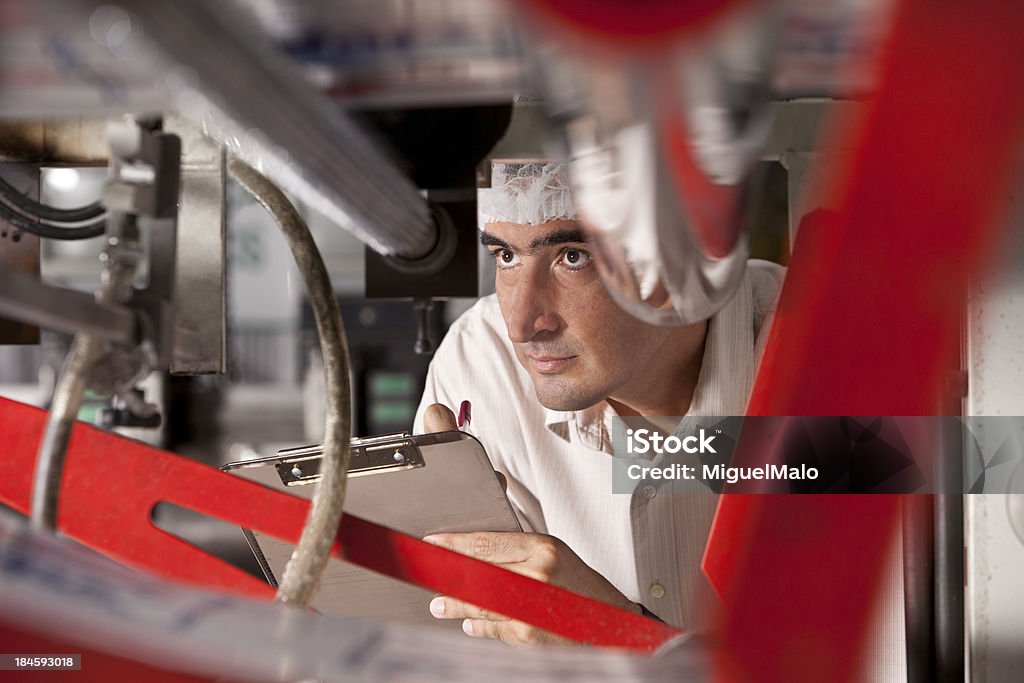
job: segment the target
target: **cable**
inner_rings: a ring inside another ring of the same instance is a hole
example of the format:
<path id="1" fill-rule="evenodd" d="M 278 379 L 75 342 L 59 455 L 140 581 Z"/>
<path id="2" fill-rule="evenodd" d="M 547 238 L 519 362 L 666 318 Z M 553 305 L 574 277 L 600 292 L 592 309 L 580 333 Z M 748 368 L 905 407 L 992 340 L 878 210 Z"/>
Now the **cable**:
<path id="1" fill-rule="evenodd" d="M 42 204 L 19 192 L 16 188 L 0 177 L 0 217 L 18 230 L 48 239 L 72 240 L 85 239 L 102 235 L 106 230 L 105 209 L 99 202 L 73 209 L 59 209 Z"/>
<path id="2" fill-rule="evenodd" d="M 43 204 L 32 199 L 19 191 L 0 176 L 0 195 L 10 204 L 31 219 L 59 222 L 86 222 L 101 216 L 105 213 L 104 207 L 98 202 L 72 209 L 60 209 Z"/>
<path id="3" fill-rule="evenodd" d="M 54 391 L 51 407 L 38 453 L 33 482 L 31 505 L 31 524 L 35 529 L 56 530 L 59 494 L 68 442 L 81 405 L 89 373 L 104 353 L 103 341 L 92 335 L 81 332 L 75 336 Z M 102 276 L 102 282 L 97 298 L 100 303 L 124 301 L 131 292 L 131 283 L 137 267 L 137 260 L 127 259 L 108 258 Z"/>
<path id="4" fill-rule="evenodd" d="M 102 218 L 97 221 L 80 225 L 60 225 L 30 220 L 9 208 L 6 204 L 0 203 L 0 217 L 16 229 L 44 238 L 63 240 L 75 240 L 91 238 L 104 234 L 106 230 L 106 221 Z"/>
<path id="5" fill-rule="evenodd" d="M 323 359 L 326 391 L 326 416 L 321 479 L 298 544 L 286 567 L 277 594 L 277 600 L 302 607 L 310 602 L 329 556 L 341 520 L 350 456 L 349 443 L 351 436 L 351 397 L 347 343 L 333 288 L 319 252 L 306 224 L 286 196 L 264 176 L 237 158 L 229 162 L 229 173 L 271 213 L 289 242 L 297 266 L 304 279 L 316 321 Z"/>

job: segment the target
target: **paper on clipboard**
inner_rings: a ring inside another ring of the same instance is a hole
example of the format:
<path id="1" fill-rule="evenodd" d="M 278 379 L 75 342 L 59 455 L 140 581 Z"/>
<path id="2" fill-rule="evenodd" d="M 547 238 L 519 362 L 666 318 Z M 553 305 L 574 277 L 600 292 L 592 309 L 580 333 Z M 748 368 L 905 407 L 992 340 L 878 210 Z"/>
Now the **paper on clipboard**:
<path id="1" fill-rule="evenodd" d="M 344 511 L 417 537 L 439 532 L 494 531 L 521 531 L 520 525 L 481 444 L 469 434 L 455 431 L 413 436 L 403 434 L 352 440 L 352 457 Z M 326 614 L 384 619 L 461 629 L 459 620 L 437 620 L 430 616 L 427 606 L 434 593 L 331 557 L 310 606 Z M 305 498 L 312 498 L 319 476 L 320 446 L 282 450 L 276 456 L 227 464 L 223 471 Z M 247 538 L 269 581 L 275 586 L 295 546 L 278 539 L 244 529 Z"/>

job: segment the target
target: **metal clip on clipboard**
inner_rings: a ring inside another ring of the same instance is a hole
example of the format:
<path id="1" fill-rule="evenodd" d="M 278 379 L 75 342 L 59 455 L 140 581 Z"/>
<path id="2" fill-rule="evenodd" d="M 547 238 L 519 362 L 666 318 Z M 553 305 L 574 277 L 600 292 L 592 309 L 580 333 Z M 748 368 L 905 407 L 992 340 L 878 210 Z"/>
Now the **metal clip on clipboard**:
<path id="1" fill-rule="evenodd" d="M 521 531 L 520 525 L 481 444 L 469 434 L 455 431 L 413 436 L 403 433 L 354 440 L 344 511 L 417 537 L 443 531 Z M 311 606 L 327 614 L 390 619 L 457 629 L 459 622 L 439 621 L 430 616 L 427 607 L 433 593 L 333 558 L 329 562 Z M 301 497 L 310 498 L 320 477 L 321 447 L 317 445 L 281 450 L 275 456 L 225 465 L 222 470 Z M 294 546 L 272 537 L 243 530 L 269 582 L 275 587 Z"/>
<path id="2" fill-rule="evenodd" d="M 425 465 L 422 455 L 414 440 L 409 434 L 402 432 L 382 436 L 352 439 L 350 443 L 351 459 L 348 474 L 349 478 L 421 467 Z M 280 450 L 276 457 L 283 459 L 274 465 L 286 487 L 319 482 L 322 445 L 314 445 Z"/>

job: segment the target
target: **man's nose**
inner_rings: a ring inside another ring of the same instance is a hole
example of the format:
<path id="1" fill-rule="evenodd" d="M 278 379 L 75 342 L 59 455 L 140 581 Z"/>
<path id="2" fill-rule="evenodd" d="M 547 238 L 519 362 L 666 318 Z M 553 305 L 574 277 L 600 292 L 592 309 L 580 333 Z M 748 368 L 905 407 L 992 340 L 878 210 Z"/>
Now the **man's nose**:
<path id="1" fill-rule="evenodd" d="M 521 343 L 533 340 L 539 333 L 557 331 L 560 319 L 556 310 L 557 292 L 553 291 L 554 284 L 542 268 L 523 270 L 512 294 L 507 325 L 510 340 L 514 343 Z"/>

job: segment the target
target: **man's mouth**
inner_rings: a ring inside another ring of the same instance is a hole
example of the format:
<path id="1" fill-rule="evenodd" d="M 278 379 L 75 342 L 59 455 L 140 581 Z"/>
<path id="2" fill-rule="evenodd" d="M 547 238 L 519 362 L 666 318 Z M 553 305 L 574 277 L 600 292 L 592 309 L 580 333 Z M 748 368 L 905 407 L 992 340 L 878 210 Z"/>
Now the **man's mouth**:
<path id="1" fill-rule="evenodd" d="M 541 374 L 556 374 L 562 372 L 572 364 L 578 357 L 577 355 L 563 356 L 557 356 L 545 355 L 537 356 L 525 355 L 535 371 Z"/>

